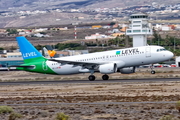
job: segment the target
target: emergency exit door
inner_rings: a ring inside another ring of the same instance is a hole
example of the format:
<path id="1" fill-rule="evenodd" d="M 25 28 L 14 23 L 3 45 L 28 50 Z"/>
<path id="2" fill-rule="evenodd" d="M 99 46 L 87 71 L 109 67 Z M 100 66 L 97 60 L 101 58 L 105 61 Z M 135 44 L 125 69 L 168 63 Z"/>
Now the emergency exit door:
<path id="1" fill-rule="evenodd" d="M 151 57 L 151 49 L 152 48 L 148 47 L 146 49 L 146 57 Z"/>

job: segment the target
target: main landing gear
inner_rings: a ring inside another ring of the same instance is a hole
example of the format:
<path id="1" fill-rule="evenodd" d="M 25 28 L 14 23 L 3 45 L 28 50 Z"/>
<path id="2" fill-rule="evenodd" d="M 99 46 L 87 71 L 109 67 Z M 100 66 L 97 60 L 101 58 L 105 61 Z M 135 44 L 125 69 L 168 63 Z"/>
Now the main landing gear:
<path id="1" fill-rule="evenodd" d="M 91 75 L 88 77 L 89 81 L 94 81 L 96 77 L 93 75 Z M 105 74 L 105 75 L 102 76 L 103 81 L 104 80 L 108 80 L 109 78 L 109 76 Z"/>
<path id="2" fill-rule="evenodd" d="M 96 77 L 93 75 L 91 75 L 88 77 L 89 81 L 94 81 Z"/>
<path id="3" fill-rule="evenodd" d="M 105 74 L 105 75 L 102 76 L 103 81 L 104 80 L 108 80 L 109 78 L 109 76 Z"/>

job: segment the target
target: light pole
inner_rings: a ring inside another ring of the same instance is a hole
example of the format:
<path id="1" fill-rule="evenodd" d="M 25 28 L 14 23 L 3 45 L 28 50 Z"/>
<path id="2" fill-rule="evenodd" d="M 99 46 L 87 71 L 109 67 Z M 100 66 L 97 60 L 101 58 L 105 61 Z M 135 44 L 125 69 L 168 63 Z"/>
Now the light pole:
<path id="1" fill-rule="evenodd" d="M 159 45 L 159 28 L 158 31 L 158 35 L 157 33 L 158 41 L 158 47 Z"/>
<path id="2" fill-rule="evenodd" d="M 175 50 L 175 36 L 174 38 L 174 52 Z"/>

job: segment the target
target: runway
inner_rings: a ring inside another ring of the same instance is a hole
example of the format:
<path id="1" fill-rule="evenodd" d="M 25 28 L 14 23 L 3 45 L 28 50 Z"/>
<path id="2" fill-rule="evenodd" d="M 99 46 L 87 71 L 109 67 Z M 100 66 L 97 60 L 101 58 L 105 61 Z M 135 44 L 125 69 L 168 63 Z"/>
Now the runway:
<path id="1" fill-rule="evenodd" d="M 46 81 L 23 81 L 7 82 L 0 82 L 1 87 L 3 85 L 24 85 L 28 84 L 29 85 L 38 84 L 36 85 L 41 84 L 66 84 L 81 83 L 118 83 L 123 82 L 121 83 L 126 82 L 151 82 L 166 81 L 180 81 L 180 78 L 151 78 L 147 79 L 118 79 L 102 80 L 97 80 L 93 81 L 85 80 L 60 80 L 50 81 L 52 80 Z"/>

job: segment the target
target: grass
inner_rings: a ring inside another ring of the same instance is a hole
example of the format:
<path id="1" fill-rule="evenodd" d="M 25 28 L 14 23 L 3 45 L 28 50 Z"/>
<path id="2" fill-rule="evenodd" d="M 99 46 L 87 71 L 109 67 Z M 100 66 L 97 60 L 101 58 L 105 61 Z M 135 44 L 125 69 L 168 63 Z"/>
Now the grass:
<path id="1" fill-rule="evenodd" d="M 46 77 L 41 77 L 43 78 L 35 78 L 36 81 L 42 80 L 46 80 Z"/>
<path id="2" fill-rule="evenodd" d="M 54 77 L 53 80 L 61 80 L 61 77 Z"/>
<path id="3" fill-rule="evenodd" d="M 0 114 L 7 113 L 9 113 L 13 112 L 13 111 L 12 107 L 6 106 L 0 106 Z"/>
<path id="4" fill-rule="evenodd" d="M 158 120 L 178 120 L 180 119 L 173 118 L 175 117 L 171 115 L 168 115 L 164 116 Z"/>
<path id="5" fill-rule="evenodd" d="M 9 120 L 17 120 L 17 118 L 22 118 L 23 116 L 22 115 L 18 113 L 12 112 L 9 117 Z"/>
<path id="6" fill-rule="evenodd" d="M 180 114 L 180 101 L 177 101 L 176 106 L 176 108 L 179 112 Z"/>
<path id="7" fill-rule="evenodd" d="M 56 120 L 69 120 L 69 116 L 64 114 L 65 113 L 57 113 L 57 115 L 55 119 Z"/>

